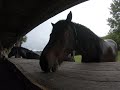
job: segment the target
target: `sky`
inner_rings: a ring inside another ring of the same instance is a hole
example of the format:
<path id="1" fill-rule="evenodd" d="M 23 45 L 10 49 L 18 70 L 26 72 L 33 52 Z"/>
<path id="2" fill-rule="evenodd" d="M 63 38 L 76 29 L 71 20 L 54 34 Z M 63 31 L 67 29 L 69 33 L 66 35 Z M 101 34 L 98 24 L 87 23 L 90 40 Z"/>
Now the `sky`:
<path id="1" fill-rule="evenodd" d="M 110 27 L 106 24 L 108 24 L 107 20 L 110 16 L 110 12 L 109 7 L 110 9 L 110 3 L 113 1 L 111 0 L 90 0 L 85 2 L 72 7 L 73 8 L 70 8 L 62 12 L 51 18 L 39 25 L 28 33 L 27 33 L 26 37 L 27 35 L 27 41 L 21 45 L 24 47 L 34 51 L 42 51 L 47 43 L 49 39 L 49 36 L 52 30 L 52 26 L 51 23 L 55 23 L 60 20 L 66 19 L 67 16 L 70 11 L 72 11 L 72 20 L 73 22 L 81 24 L 91 29 L 94 33 L 100 37 L 107 35 L 110 29 Z"/>

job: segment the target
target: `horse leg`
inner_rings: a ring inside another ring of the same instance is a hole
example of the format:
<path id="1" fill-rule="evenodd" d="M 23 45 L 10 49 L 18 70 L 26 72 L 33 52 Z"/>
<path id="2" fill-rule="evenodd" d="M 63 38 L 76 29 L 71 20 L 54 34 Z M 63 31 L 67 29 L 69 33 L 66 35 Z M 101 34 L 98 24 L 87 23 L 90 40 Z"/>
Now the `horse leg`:
<path id="1" fill-rule="evenodd" d="M 71 58 L 74 63 L 75 61 L 75 57 L 74 59 L 75 53 L 75 52 L 74 50 L 71 54 Z"/>
<path id="2" fill-rule="evenodd" d="M 88 58 L 85 57 L 87 56 L 82 55 L 82 57 L 81 62 L 84 63 L 89 63 L 90 62 Z"/>
<path id="3" fill-rule="evenodd" d="M 20 58 L 21 57 L 17 52 L 15 55 L 15 58 Z"/>
<path id="4" fill-rule="evenodd" d="M 75 62 L 74 56 L 75 56 L 74 52 L 73 51 L 70 55 L 70 57 L 69 57 L 71 62 Z"/>

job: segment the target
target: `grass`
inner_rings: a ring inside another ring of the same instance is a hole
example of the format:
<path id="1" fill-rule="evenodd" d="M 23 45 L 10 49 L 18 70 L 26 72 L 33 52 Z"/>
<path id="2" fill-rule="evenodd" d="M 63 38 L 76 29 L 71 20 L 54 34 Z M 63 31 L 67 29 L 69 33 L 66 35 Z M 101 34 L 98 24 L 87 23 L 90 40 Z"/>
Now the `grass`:
<path id="1" fill-rule="evenodd" d="M 82 56 L 80 55 L 76 55 L 75 57 L 74 55 L 75 61 L 75 62 L 80 63 L 81 63 L 81 60 Z M 117 61 L 119 62 L 120 60 L 120 51 L 118 51 Z"/>
<path id="2" fill-rule="evenodd" d="M 77 55 L 73 57 L 75 58 L 75 62 L 80 63 L 81 63 L 81 60 L 82 56 L 81 55 Z"/>

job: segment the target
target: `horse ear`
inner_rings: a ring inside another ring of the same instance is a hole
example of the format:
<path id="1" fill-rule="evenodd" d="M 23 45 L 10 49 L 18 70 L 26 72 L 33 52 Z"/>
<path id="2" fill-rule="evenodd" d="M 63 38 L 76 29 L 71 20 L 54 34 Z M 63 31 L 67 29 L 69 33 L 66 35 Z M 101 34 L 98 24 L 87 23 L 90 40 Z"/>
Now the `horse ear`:
<path id="1" fill-rule="evenodd" d="M 71 12 L 67 15 L 67 19 L 65 20 L 70 21 L 72 20 L 72 12 L 70 11 Z"/>
<path id="2" fill-rule="evenodd" d="M 51 23 L 54 28 L 54 26 L 56 24 L 53 23 Z"/>

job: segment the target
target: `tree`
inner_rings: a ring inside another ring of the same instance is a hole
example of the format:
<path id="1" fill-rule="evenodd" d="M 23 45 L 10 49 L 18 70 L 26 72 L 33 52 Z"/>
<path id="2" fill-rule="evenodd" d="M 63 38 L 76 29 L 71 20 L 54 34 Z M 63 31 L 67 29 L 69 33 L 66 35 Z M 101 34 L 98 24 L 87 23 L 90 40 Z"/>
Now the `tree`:
<path id="1" fill-rule="evenodd" d="M 120 0 L 113 0 L 113 4 L 112 2 L 110 8 L 110 14 L 113 16 L 110 18 L 108 18 L 108 24 L 110 27 L 111 28 L 110 33 L 113 32 L 115 32 L 120 33 Z"/>
<path id="2" fill-rule="evenodd" d="M 21 43 L 21 44 L 27 41 L 27 36 L 24 36 L 20 39 Z"/>
<path id="3" fill-rule="evenodd" d="M 15 44 L 15 46 L 20 47 L 21 47 L 22 43 L 26 42 L 27 40 L 27 36 L 24 36 L 22 37 L 18 40 L 17 41 Z"/>
<path id="4" fill-rule="evenodd" d="M 110 11 L 111 16 L 112 17 L 108 18 L 107 22 L 108 20 L 108 26 L 109 24 L 110 28 L 108 35 L 105 37 L 103 38 L 109 38 L 115 40 L 117 42 L 118 46 L 120 46 L 120 0 L 113 0 L 112 4 L 111 2 Z M 119 47 L 119 48 L 120 48 L 120 47 Z"/>
<path id="5" fill-rule="evenodd" d="M 120 34 L 112 33 L 110 33 L 104 37 L 101 38 L 106 39 L 112 39 L 117 43 L 119 51 L 120 49 Z"/>

